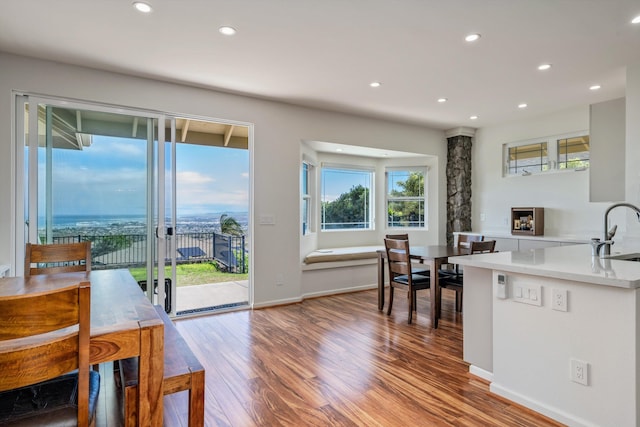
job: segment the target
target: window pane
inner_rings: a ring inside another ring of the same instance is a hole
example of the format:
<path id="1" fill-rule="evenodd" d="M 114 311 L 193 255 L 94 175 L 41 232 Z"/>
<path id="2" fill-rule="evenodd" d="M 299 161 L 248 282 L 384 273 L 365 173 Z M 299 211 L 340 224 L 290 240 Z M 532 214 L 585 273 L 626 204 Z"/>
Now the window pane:
<path id="1" fill-rule="evenodd" d="M 424 197 L 424 174 L 420 172 L 402 171 L 395 171 L 388 171 L 388 195 L 395 197 Z"/>
<path id="2" fill-rule="evenodd" d="M 307 163 L 303 163 L 302 166 L 302 178 L 301 176 L 302 184 L 301 194 L 302 202 L 301 210 L 302 234 L 304 235 L 308 234 L 309 230 L 309 217 L 310 211 L 309 207 L 310 203 L 309 190 L 309 166 Z"/>
<path id="3" fill-rule="evenodd" d="M 581 136 L 577 137 L 562 139 L 558 140 L 558 169 L 571 169 L 587 167 L 589 166 L 590 154 L 590 147 L 589 136 Z"/>
<path id="4" fill-rule="evenodd" d="M 332 168 L 322 168 L 322 230 L 353 229 L 372 229 L 371 208 L 372 204 L 371 195 L 371 190 L 373 179 L 373 172 L 367 171 Z"/>
<path id="5" fill-rule="evenodd" d="M 399 227 L 425 227 L 425 209 L 426 205 L 425 190 L 425 171 L 407 170 L 391 170 L 387 172 L 387 226 L 396 228 Z"/>
<path id="6" fill-rule="evenodd" d="M 537 143 L 512 147 L 508 148 L 508 174 L 519 174 L 523 172 L 536 172 L 549 170 L 548 159 L 547 141 L 541 143 Z"/>
<path id="7" fill-rule="evenodd" d="M 390 201 L 388 205 L 388 227 L 425 227 L 425 200 L 420 200 L 418 201 Z"/>

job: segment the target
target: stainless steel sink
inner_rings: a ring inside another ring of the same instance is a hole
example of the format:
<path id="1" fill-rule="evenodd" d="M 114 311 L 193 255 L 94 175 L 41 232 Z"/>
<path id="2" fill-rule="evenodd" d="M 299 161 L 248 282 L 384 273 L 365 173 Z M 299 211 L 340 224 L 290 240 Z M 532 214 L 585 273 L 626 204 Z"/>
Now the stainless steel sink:
<path id="1" fill-rule="evenodd" d="M 624 254 L 607 256 L 606 259 L 622 260 L 629 261 L 633 261 L 640 262 L 640 253 L 632 253 L 630 254 Z"/>

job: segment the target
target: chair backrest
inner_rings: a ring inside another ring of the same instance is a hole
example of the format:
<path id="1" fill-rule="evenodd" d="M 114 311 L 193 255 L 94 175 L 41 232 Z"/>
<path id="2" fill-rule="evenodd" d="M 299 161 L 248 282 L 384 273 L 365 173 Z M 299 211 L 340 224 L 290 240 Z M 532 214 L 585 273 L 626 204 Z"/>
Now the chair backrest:
<path id="1" fill-rule="evenodd" d="M 412 270 L 411 272 L 410 248 L 408 240 L 390 239 L 384 238 L 391 281 L 396 275 L 407 275 L 411 276 Z"/>
<path id="2" fill-rule="evenodd" d="M 495 240 L 490 240 L 486 241 L 475 241 L 471 242 L 470 249 L 471 254 L 481 253 L 490 253 L 494 252 L 495 248 L 496 242 Z"/>
<path id="3" fill-rule="evenodd" d="M 81 242 L 79 243 L 57 244 L 42 244 L 42 245 L 27 243 L 25 249 L 25 264 L 24 273 L 25 277 L 42 274 L 50 274 L 66 272 L 87 271 L 91 271 L 91 242 Z M 33 262 L 37 265 L 32 266 Z"/>
<path id="4" fill-rule="evenodd" d="M 408 234 L 387 234 L 385 237 L 388 239 L 401 240 L 409 240 Z"/>
<path id="5" fill-rule="evenodd" d="M 78 370 L 78 425 L 85 426 L 89 424 L 89 369 L 90 309 L 90 282 L 83 282 L 78 284 L 60 289 L 37 293 L 0 297 L 0 311 L 2 318 L 0 335 L 0 391 L 10 390 L 31 385 L 54 378 L 71 371 Z"/>
<path id="6" fill-rule="evenodd" d="M 472 242 L 479 241 L 483 241 L 485 236 L 481 235 L 473 234 L 459 233 L 458 236 L 457 245 L 458 249 L 466 249 L 470 248 L 471 241 Z"/>

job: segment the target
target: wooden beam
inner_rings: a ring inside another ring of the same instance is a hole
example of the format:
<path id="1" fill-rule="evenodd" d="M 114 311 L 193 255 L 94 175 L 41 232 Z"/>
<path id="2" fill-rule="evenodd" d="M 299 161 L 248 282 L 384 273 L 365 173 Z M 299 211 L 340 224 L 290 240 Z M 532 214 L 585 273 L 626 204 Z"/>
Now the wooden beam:
<path id="1" fill-rule="evenodd" d="M 190 123 L 190 119 L 186 119 L 183 126 L 181 136 L 181 140 L 179 141 L 186 141 L 186 138 L 188 130 Z"/>
<path id="2" fill-rule="evenodd" d="M 76 110 L 76 128 L 77 132 L 82 132 L 82 119 L 81 112 L 80 110 Z"/>
<path id="3" fill-rule="evenodd" d="M 235 127 L 234 125 L 230 125 L 225 132 L 224 139 L 224 146 L 226 147 L 228 144 L 233 132 Z"/>

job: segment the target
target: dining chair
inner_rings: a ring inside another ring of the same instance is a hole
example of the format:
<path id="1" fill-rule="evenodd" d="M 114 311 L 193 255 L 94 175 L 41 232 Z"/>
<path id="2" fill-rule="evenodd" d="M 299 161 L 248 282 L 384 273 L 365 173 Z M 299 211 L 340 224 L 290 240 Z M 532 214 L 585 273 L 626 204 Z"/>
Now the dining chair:
<path id="1" fill-rule="evenodd" d="M 412 323 L 413 312 L 416 306 L 416 291 L 430 288 L 430 280 L 429 276 L 414 273 L 410 256 L 409 240 L 388 239 L 384 239 L 388 263 L 390 288 L 389 305 L 387 315 L 391 315 L 394 298 L 394 289 L 398 288 L 402 289 L 408 293 L 409 306 L 408 323 Z"/>
<path id="2" fill-rule="evenodd" d="M 462 233 L 458 233 L 457 238 L 456 246 L 458 250 L 464 252 L 469 251 L 471 242 L 476 241 L 483 241 L 485 236 L 481 235 Z M 462 273 L 457 264 L 446 263 L 438 270 L 439 277 L 443 277 L 449 275 L 461 276 Z"/>
<path id="3" fill-rule="evenodd" d="M 35 244 L 27 243 L 25 249 L 25 262 L 24 273 L 25 277 L 42 274 L 50 274 L 66 272 L 87 271 L 91 271 L 91 242 L 87 242 L 56 244 Z"/>
<path id="4" fill-rule="evenodd" d="M 462 311 L 463 285 L 463 275 L 461 270 L 458 274 L 448 275 L 439 275 L 439 282 L 440 288 L 454 290 L 456 293 L 456 311 Z M 479 241 L 471 241 L 468 249 L 470 254 L 485 253 L 493 253 L 495 250 L 496 240 Z"/>
<path id="5" fill-rule="evenodd" d="M 18 295 L 0 298 L 0 317 L 2 325 L 0 329 L 0 419 L 0 425 L 39 426 L 47 425 L 64 426 L 71 425 L 85 427 L 95 424 L 95 412 L 101 378 L 98 373 L 90 370 L 89 362 L 90 328 L 90 282 L 83 282 L 75 285 L 38 293 Z"/>
<path id="6" fill-rule="evenodd" d="M 416 274 L 426 275 L 430 275 L 430 271 L 428 268 L 420 267 L 415 267 L 415 264 L 422 264 L 424 267 L 424 263 L 423 260 L 419 260 L 419 261 L 414 263 L 413 273 Z M 388 234 L 384 237 L 388 239 L 401 240 L 409 240 L 409 236 L 405 233 L 406 234 Z"/>

